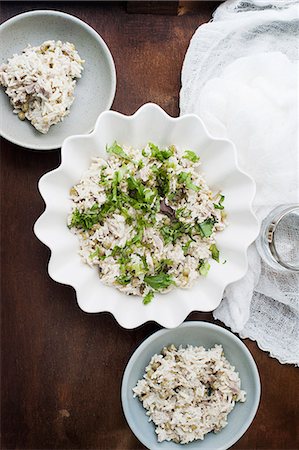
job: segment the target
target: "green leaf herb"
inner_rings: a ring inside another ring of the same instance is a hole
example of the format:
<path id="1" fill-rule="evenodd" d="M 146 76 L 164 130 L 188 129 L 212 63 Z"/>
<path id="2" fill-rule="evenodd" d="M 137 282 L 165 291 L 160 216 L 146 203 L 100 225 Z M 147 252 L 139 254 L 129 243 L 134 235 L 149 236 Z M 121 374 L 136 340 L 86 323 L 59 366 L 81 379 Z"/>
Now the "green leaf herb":
<path id="1" fill-rule="evenodd" d="M 212 258 L 218 262 L 219 264 L 219 251 L 216 245 L 214 244 L 212 244 L 209 249 L 210 249 L 212 256 Z"/>
<path id="2" fill-rule="evenodd" d="M 146 305 L 150 303 L 154 297 L 154 293 L 153 291 L 149 291 L 145 296 L 143 299 L 143 304 Z"/>
<path id="3" fill-rule="evenodd" d="M 166 273 L 168 270 L 169 266 L 171 266 L 173 265 L 173 261 L 169 259 L 162 259 L 157 265 L 155 268 L 155 271 L 158 273 L 162 273 L 160 272 Z"/>
<path id="4" fill-rule="evenodd" d="M 165 225 L 160 228 L 160 232 L 163 238 L 165 245 L 166 245 L 171 242 L 171 243 L 175 243 L 179 238 L 190 231 L 190 229 L 189 225 L 184 224 L 178 221 L 174 221 L 171 225 Z"/>
<path id="5" fill-rule="evenodd" d="M 160 197 L 164 198 L 169 192 L 170 188 L 170 184 L 169 175 L 166 170 L 162 167 L 159 168 L 155 165 L 151 167 L 152 172 L 155 174 L 158 193 Z"/>
<path id="6" fill-rule="evenodd" d="M 106 255 L 105 254 L 101 254 L 101 251 L 99 247 L 97 247 L 95 251 L 89 255 L 89 258 L 92 259 L 96 257 L 101 260 L 105 259 L 106 257 Z"/>
<path id="7" fill-rule="evenodd" d="M 190 173 L 185 172 L 181 172 L 180 174 L 179 172 L 178 179 L 179 183 L 184 184 L 187 188 L 197 192 L 200 190 L 200 187 L 196 186 L 192 181 L 192 177 Z"/>
<path id="8" fill-rule="evenodd" d="M 124 285 L 126 285 L 130 283 L 132 278 L 130 274 L 123 274 L 116 278 L 116 280 L 119 284 Z"/>
<path id="9" fill-rule="evenodd" d="M 144 186 L 140 180 L 138 180 L 132 176 L 129 176 L 127 180 L 128 187 L 129 189 L 129 193 L 130 197 L 139 201 L 139 202 L 151 204 L 155 198 L 156 194 L 154 191 L 149 188 Z"/>
<path id="10" fill-rule="evenodd" d="M 162 272 L 156 275 L 148 276 L 144 276 L 144 282 L 150 286 L 153 290 L 159 291 L 165 289 L 171 285 L 172 284 L 174 284 L 172 277 L 168 274 Z"/>
<path id="11" fill-rule="evenodd" d="M 95 203 L 91 208 L 81 212 L 77 209 L 73 210 L 72 217 L 70 227 L 84 228 L 82 229 L 87 230 L 91 229 L 94 224 L 98 223 L 99 219 L 99 213 L 100 209 L 98 205 L 98 204 Z"/>
<path id="12" fill-rule="evenodd" d="M 183 158 L 187 159 L 194 163 L 199 161 L 200 159 L 196 154 L 195 152 L 188 150 L 186 150 L 183 156 Z"/>
<path id="13" fill-rule="evenodd" d="M 212 219 L 206 219 L 205 221 L 199 224 L 197 222 L 196 227 L 196 228 L 200 233 L 202 237 L 210 237 L 213 232 L 214 222 Z"/>
<path id="14" fill-rule="evenodd" d="M 159 149 L 159 147 L 151 143 L 149 143 L 149 146 L 151 150 L 151 156 L 156 159 L 157 159 L 162 162 L 163 162 L 173 156 L 173 149 L 170 147 L 166 149 Z"/>
<path id="15" fill-rule="evenodd" d="M 222 204 L 225 198 L 225 196 L 224 195 L 220 195 L 220 201 L 219 199 L 218 204 L 215 204 L 214 202 L 214 208 L 217 209 L 223 210 L 224 208 L 224 206 Z"/>
<path id="16" fill-rule="evenodd" d="M 187 254 L 190 246 L 193 241 L 191 238 L 186 244 L 182 245 L 182 247 L 185 257 Z"/>
<path id="17" fill-rule="evenodd" d="M 128 161 L 131 161 L 131 158 L 125 153 L 120 145 L 118 145 L 116 141 L 110 146 L 111 147 L 106 146 L 106 152 L 110 154 L 113 154 L 124 159 Z"/>
<path id="18" fill-rule="evenodd" d="M 202 276 L 207 276 L 208 272 L 210 268 L 210 263 L 209 265 L 208 261 L 201 261 L 198 268 L 199 271 Z"/>

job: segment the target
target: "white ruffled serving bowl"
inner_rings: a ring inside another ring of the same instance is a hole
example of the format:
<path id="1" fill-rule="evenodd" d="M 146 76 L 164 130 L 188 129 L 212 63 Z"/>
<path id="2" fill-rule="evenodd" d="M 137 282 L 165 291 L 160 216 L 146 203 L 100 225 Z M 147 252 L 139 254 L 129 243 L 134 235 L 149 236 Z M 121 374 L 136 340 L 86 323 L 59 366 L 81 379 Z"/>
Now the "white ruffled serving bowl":
<path id="1" fill-rule="evenodd" d="M 46 205 L 45 210 L 34 225 L 35 235 L 52 250 L 48 268 L 49 274 L 53 280 L 72 286 L 76 290 L 78 303 L 83 311 L 93 313 L 108 311 L 112 313 L 121 326 L 131 329 L 151 320 L 171 329 L 181 324 L 191 311 L 212 311 L 218 306 L 222 298 L 225 287 L 243 276 L 247 269 L 247 248 L 257 237 L 259 227 L 251 207 L 255 191 L 254 181 L 238 168 L 235 148 L 232 142 L 210 136 L 201 120 L 195 115 L 187 115 L 177 118 L 170 117 L 156 104 L 145 104 L 133 115 L 129 117 L 113 111 L 103 112 L 98 118 L 94 131 L 88 135 L 71 136 L 64 141 L 61 151 L 61 165 L 56 169 L 44 175 L 39 182 L 39 189 Z M 127 296 L 115 288 L 104 285 L 99 278 L 98 271 L 83 263 L 78 253 L 79 247 L 78 238 L 67 228 L 67 217 L 71 209 L 70 188 L 79 181 L 85 171 L 89 168 L 93 156 L 107 157 L 105 150 L 106 144 L 111 145 L 115 140 L 122 144 L 139 147 L 146 145 L 150 140 L 160 146 L 175 145 L 198 153 L 201 159 L 203 171 L 208 184 L 213 191 L 221 190 L 225 197 L 225 208 L 227 212 L 229 224 L 224 231 L 218 233 L 216 238 L 222 261 L 226 260 L 225 264 L 210 261 L 211 267 L 207 277 L 201 277 L 191 289 L 175 289 L 167 294 L 157 294 L 150 304 L 144 305 L 140 297 Z"/>

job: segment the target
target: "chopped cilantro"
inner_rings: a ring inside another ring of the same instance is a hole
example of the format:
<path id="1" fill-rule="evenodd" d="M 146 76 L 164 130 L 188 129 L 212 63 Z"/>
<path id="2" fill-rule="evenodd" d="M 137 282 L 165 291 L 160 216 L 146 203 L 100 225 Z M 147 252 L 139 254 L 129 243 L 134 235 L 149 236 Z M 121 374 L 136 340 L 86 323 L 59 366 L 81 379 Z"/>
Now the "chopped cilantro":
<path id="1" fill-rule="evenodd" d="M 174 284 L 172 277 L 168 274 L 162 272 L 156 275 L 146 276 L 145 276 L 143 281 L 153 289 L 159 291 L 165 289 L 171 285 L 172 284 Z"/>
<path id="2" fill-rule="evenodd" d="M 152 203 L 156 194 L 155 193 L 155 192 L 147 187 L 144 186 L 143 183 L 132 176 L 128 176 L 127 182 L 129 190 L 129 196 L 141 202 L 148 203 Z"/>
<path id="3" fill-rule="evenodd" d="M 212 244 L 209 249 L 210 249 L 212 256 L 212 258 L 218 262 L 219 262 L 219 251 L 216 245 L 214 244 Z"/>
<path id="4" fill-rule="evenodd" d="M 89 258 L 92 259 L 96 257 L 99 259 L 105 259 L 106 256 L 105 255 L 101 255 L 100 250 L 100 249 L 98 246 L 95 251 L 92 253 L 90 253 Z"/>
<path id="5" fill-rule="evenodd" d="M 173 156 L 173 150 L 170 146 L 168 149 L 159 149 L 159 147 L 151 143 L 149 143 L 149 147 L 151 150 L 151 156 L 156 159 L 157 159 L 162 162 L 163 162 Z"/>
<path id="6" fill-rule="evenodd" d="M 143 299 L 143 304 L 146 305 L 150 303 L 154 297 L 154 293 L 153 291 L 149 291 L 145 296 Z"/>
<path id="7" fill-rule="evenodd" d="M 100 172 L 100 177 L 99 175 L 100 179 L 99 184 L 103 186 L 107 186 L 109 183 L 110 182 L 106 179 L 106 175 L 105 172 L 107 167 L 106 166 L 102 166 Z"/>
<path id="8" fill-rule="evenodd" d="M 91 208 L 81 212 L 77 209 L 73 210 L 72 217 L 70 227 L 75 227 L 82 228 L 86 230 L 91 229 L 94 224 L 98 223 L 99 219 L 99 213 L 100 209 L 97 203 L 95 203 Z"/>
<path id="9" fill-rule="evenodd" d="M 197 156 L 195 152 L 188 150 L 186 150 L 183 156 L 183 158 L 187 159 L 194 163 L 199 161 L 200 158 Z"/>
<path id="10" fill-rule="evenodd" d="M 128 245 L 130 245 L 138 243 L 142 241 L 143 233 L 144 230 L 143 227 L 139 227 L 137 234 L 129 241 L 125 244 Z"/>
<path id="11" fill-rule="evenodd" d="M 126 285 L 130 283 L 132 278 L 130 274 L 123 274 L 125 275 L 121 275 L 118 277 L 116 279 L 117 282 L 122 285 Z"/>
<path id="12" fill-rule="evenodd" d="M 169 201 L 173 201 L 177 195 L 177 192 L 171 192 L 167 197 Z"/>
<path id="13" fill-rule="evenodd" d="M 200 190 L 200 187 L 195 185 L 192 181 L 192 177 L 190 173 L 185 172 L 181 172 L 180 174 L 179 172 L 178 179 L 179 183 L 184 184 L 187 188 L 197 192 Z"/>
<path id="14" fill-rule="evenodd" d="M 148 271 L 148 265 L 146 259 L 146 257 L 144 256 L 140 256 L 141 259 L 143 263 L 144 267 L 145 270 Z"/>
<path id="15" fill-rule="evenodd" d="M 213 232 L 214 222 L 212 219 L 206 219 L 205 221 L 201 223 L 197 223 L 195 227 L 200 233 L 202 237 L 210 237 Z"/>
<path id="16" fill-rule="evenodd" d="M 168 267 L 172 265 L 173 265 L 173 261 L 169 259 L 163 259 L 156 265 L 155 270 L 158 274 L 159 273 L 163 272 L 164 273 L 168 271 Z"/>
<path id="17" fill-rule="evenodd" d="M 182 245 L 182 247 L 185 257 L 187 254 L 190 246 L 193 241 L 191 238 L 186 244 Z"/>
<path id="18" fill-rule="evenodd" d="M 125 153 L 120 145 L 118 145 L 116 141 L 110 146 L 111 147 L 106 146 L 106 152 L 110 154 L 113 154 L 122 158 L 126 160 L 131 161 L 131 158 Z"/>
<path id="19" fill-rule="evenodd" d="M 171 243 L 175 243 L 179 238 L 190 231 L 189 226 L 178 221 L 174 221 L 171 225 L 165 225 L 160 228 L 160 231 L 164 241 L 165 245 L 166 245 L 171 242 Z"/>
<path id="20" fill-rule="evenodd" d="M 224 208 L 224 206 L 222 204 L 225 198 L 225 196 L 224 195 L 220 195 L 220 201 L 219 199 L 218 204 L 215 204 L 214 202 L 214 208 L 217 209 L 223 210 Z"/>
<path id="21" fill-rule="evenodd" d="M 201 275 L 203 276 L 207 276 L 208 272 L 210 268 L 210 263 L 209 265 L 208 261 L 200 261 L 198 269 Z"/>
<path id="22" fill-rule="evenodd" d="M 156 166 L 152 166 L 151 169 L 155 175 L 156 179 L 158 194 L 163 198 L 169 193 L 170 187 L 170 183 L 169 176 L 167 172 L 163 167 L 159 168 Z"/>

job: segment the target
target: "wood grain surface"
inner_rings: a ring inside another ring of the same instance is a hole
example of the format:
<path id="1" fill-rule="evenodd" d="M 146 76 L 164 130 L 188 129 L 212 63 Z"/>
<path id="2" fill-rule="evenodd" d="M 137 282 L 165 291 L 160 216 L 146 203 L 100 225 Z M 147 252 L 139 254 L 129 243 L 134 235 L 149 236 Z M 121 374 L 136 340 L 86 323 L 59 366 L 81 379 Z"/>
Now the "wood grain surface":
<path id="1" fill-rule="evenodd" d="M 151 322 L 133 331 L 122 329 L 110 314 L 85 314 L 78 307 L 73 289 L 56 283 L 49 278 L 46 270 L 50 252 L 34 237 L 32 226 L 45 207 L 37 189 L 37 181 L 46 172 L 59 165 L 59 152 L 32 152 L 23 149 L 1 140 L 1 312 L 2 384 L 1 421 L 2 449 L 79 449 L 124 450 L 143 449 L 126 424 L 120 404 L 120 387 L 123 371 L 131 354 L 144 339 L 160 327 Z M 141 104 L 149 101 L 156 102 L 171 115 L 178 115 L 178 100 L 182 62 L 192 34 L 201 23 L 208 22 L 217 2 L 204 2 L 196 14 L 179 16 L 128 14 L 125 3 L 71 2 L 3 2 L 1 6 L 1 22 L 20 12 L 36 9 L 56 9 L 76 15 L 97 30 L 107 43 L 114 57 L 117 71 L 117 91 L 112 109 L 131 115 Z M 296 426 L 298 422 L 298 385 L 297 368 L 282 365 L 260 350 L 253 341 L 244 340 L 257 362 L 262 382 L 262 396 L 259 410 L 253 424 L 239 442 L 234 445 L 233 449 L 294 449 L 299 447 Z M 211 314 L 193 313 L 186 319 L 214 321 Z"/>

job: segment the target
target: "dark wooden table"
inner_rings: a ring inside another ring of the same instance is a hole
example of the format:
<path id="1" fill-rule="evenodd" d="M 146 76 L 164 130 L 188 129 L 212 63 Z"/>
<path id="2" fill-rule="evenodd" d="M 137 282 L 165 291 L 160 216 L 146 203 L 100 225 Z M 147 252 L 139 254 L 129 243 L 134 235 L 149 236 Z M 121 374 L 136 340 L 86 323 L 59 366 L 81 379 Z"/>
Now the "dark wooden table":
<path id="1" fill-rule="evenodd" d="M 34 223 L 43 210 L 43 202 L 37 190 L 37 182 L 41 175 L 59 165 L 59 152 L 30 152 L 1 140 L 1 210 L 2 290 L 2 392 L 1 413 L 2 449 L 73 449 L 130 450 L 144 448 L 128 428 L 122 412 L 120 400 L 120 385 L 124 368 L 131 354 L 144 339 L 159 328 L 156 324 L 149 323 L 133 331 L 122 329 L 110 314 L 85 314 L 78 307 L 73 289 L 56 283 L 47 276 L 48 249 L 35 238 L 32 229 Z M 127 14 L 125 3 L 75 2 L 8 2 L 1 5 L 1 21 L 5 20 L 20 12 L 44 8 L 58 9 L 78 16 L 98 31 L 106 41 L 114 57 L 117 71 L 117 91 L 112 109 L 131 115 L 141 104 L 149 101 L 156 102 L 172 115 L 178 115 L 178 100 L 181 65 L 191 36 L 200 24 L 208 21 L 217 3 L 205 3 L 193 14 L 178 16 Z M 297 373 L 294 367 L 281 365 L 258 348 L 254 342 L 244 340 L 258 364 L 262 383 L 262 395 L 260 407 L 254 422 L 240 441 L 234 445 L 233 449 L 294 449 L 299 447 L 296 434 L 298 394 Z M 211 314 L 193 313 L 186 319 L 214 321 Z"/>

